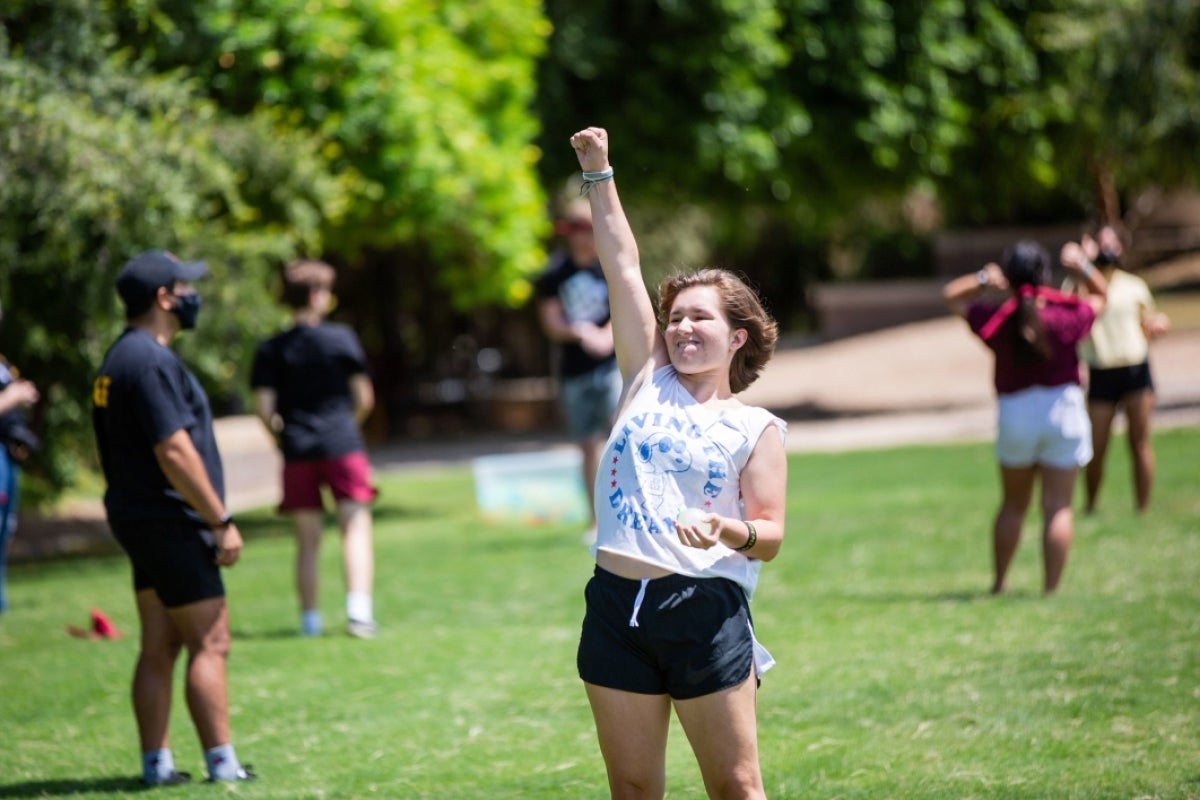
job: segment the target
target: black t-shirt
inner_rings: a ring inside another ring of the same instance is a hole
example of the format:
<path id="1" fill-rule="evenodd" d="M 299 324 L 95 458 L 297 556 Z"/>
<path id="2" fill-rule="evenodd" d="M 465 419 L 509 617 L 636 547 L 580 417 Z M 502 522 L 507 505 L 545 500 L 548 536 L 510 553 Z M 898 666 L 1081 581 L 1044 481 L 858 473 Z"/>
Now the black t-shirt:
<path id="1" fill-rule="evenodd" d="M 159 465 L 152 448 L 179 430 L 186 430 L 203 462 L 208 477 L 219 496 L 224 499 L 223 469 L 214 433 L 212 415 L 208 399 L 198 381 L 173 351 L 157 342 L 152 335 L 140 328 L 127 328 L 107 352 L 93 387 L 93 424 L 102 466 L 108 486 L 105 496 L 105 505 L 110 521 L 165 519 L 188 519 L 204 524 L 203 518 L 174 489 Z"/>
<path id="2" fill-rule="evenodd" d="M 286 461 L 293 461 L 335 457 L 364 450 L 365 446 L 354 413 L 350 382 L 351 376 L 369 374 L 365 354 L 355 333 L 347 326 L 326 321 L 316 325 L 298 325 L 260 344 L 256 351 L 251 372 L 251 385 L 253 389 L 267 388 L 276 391 L 276 409 L 284 423 L 280 446 Z"/>
<path id="3" fill-rule="evenodd" d="M 602 327 L 610 318 L 608 288 L 599 263 L 581 267 L 575 264 L 568 254 L 561 252 L 554 254 L 547 269 L 534 283 L 535 290 L 539 299 L 560 298 L 568 322 L 590 322 Z M 585 374 L 613 360 L 616 354 L 597 359 L 588 354 L 577 343 L 561 343 L 561 377 L 571 377 Z"/>

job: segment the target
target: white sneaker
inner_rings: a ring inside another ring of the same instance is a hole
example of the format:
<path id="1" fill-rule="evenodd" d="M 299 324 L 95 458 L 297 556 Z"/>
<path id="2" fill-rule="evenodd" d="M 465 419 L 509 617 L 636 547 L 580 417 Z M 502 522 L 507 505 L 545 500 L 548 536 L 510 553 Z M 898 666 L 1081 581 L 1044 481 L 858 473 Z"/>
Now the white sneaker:
<path id="1" fill-rule="evenodd" d="M 377 624 L 373 621 L 369 621 L 349 620 L 347 624 L 347 633 L 351 636 L 362 639 L 374 639 L 377 633 Z"/>

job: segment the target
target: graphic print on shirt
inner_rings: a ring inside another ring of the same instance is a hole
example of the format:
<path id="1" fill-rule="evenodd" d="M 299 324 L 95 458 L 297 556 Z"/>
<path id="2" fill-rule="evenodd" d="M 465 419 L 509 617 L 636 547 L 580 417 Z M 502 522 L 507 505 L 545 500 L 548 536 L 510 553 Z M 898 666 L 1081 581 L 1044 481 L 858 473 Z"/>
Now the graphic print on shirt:
<path id="1" fill-rule="evenodd" d="M 652 534 L 674 534 L 673 521 L 681 507 L 698 504 L 709 512 L 716 505 L 728 508 L 728 500 L 722 493 L 738 490 L 736 475 L 730 476 L 732 461 L 730 453 L 738 450 L 745 442 L 745 435 L 727 423 L 717 420 L 705 430 L 682 412 L 658 411 L 631 415 L 609 449 L 607 500 L 618 520 L 627 528 Z"/>
<path id="2" fill-rule="evenodd" d="M 579 270 L 560 285 L 558 293 L 567 319 L 571 322 L 588 322 L 599 324 L 608 318 L 609 312 L 607 283 L 586 270 Z"/>

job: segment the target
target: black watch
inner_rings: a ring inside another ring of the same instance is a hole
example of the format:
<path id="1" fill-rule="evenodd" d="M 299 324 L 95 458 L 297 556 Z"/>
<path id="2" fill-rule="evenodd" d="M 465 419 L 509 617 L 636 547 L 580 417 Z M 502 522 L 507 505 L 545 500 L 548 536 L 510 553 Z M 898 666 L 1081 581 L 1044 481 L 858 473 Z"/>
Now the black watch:
<path id="1" fill-rule="evenodd" d="M 220 518 L 216 526 L 218 528 L 226 528 L 233 524 L 234 524 L 234 516 L 226 511 Z"/>

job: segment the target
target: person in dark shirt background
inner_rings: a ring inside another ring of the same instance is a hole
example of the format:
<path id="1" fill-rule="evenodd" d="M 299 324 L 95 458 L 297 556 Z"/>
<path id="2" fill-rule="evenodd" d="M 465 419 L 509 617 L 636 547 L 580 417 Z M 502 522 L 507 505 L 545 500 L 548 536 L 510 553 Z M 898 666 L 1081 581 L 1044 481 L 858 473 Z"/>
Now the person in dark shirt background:
<path id="1" fill-rule="evenodd" d="M 594 481 L 600 451 L 610 431 L 622 389 L 622 383 L 616 360 L 609 309 L 608 288 L 596 251 L 589 202 L 578 197 L 566 203 L 555 230 L 565 239 L 565 248 L 554 252 L 547 268 L 535 281 L 539 320 L 544 333 L 558 348 L 556 369 L 559 380 L 559 400 L 569 434 L 581 449 L 583 478 L 589 497 L 588 508 L 594 508 Z M 591 526 L 582 538 L 590 545 L 595 538 L 594 511 Z"/>
<path id="2" fill-rule="evenodd" d="M 351 328 L 324 319 L 332 306 L 335 269 L 324 262 L 305 260 L 288 265 L 284 271 L 283 299 L 293 312 L 293 326 L 259 345 L 254 357 L 251 378 L 258 415 L 277 437 L 284 457 L 283 495 L 279 510 L 293 518 L 297 539 L 296 580 L 301 609 L 301 630 L 304 635 L 320 635 L 323 627 L 318 604 L 318 549 L 324 525 L 323 487 L 327 487 L 334 500 L 341 537 L 346 596 L 347 633 L 360 638 L 372 638 L 376 632 L 373 599 L 374 565 L 371 504 L 376 494 L 360 427 L 374 407 L 374 391 L 362 346 Z"/>

